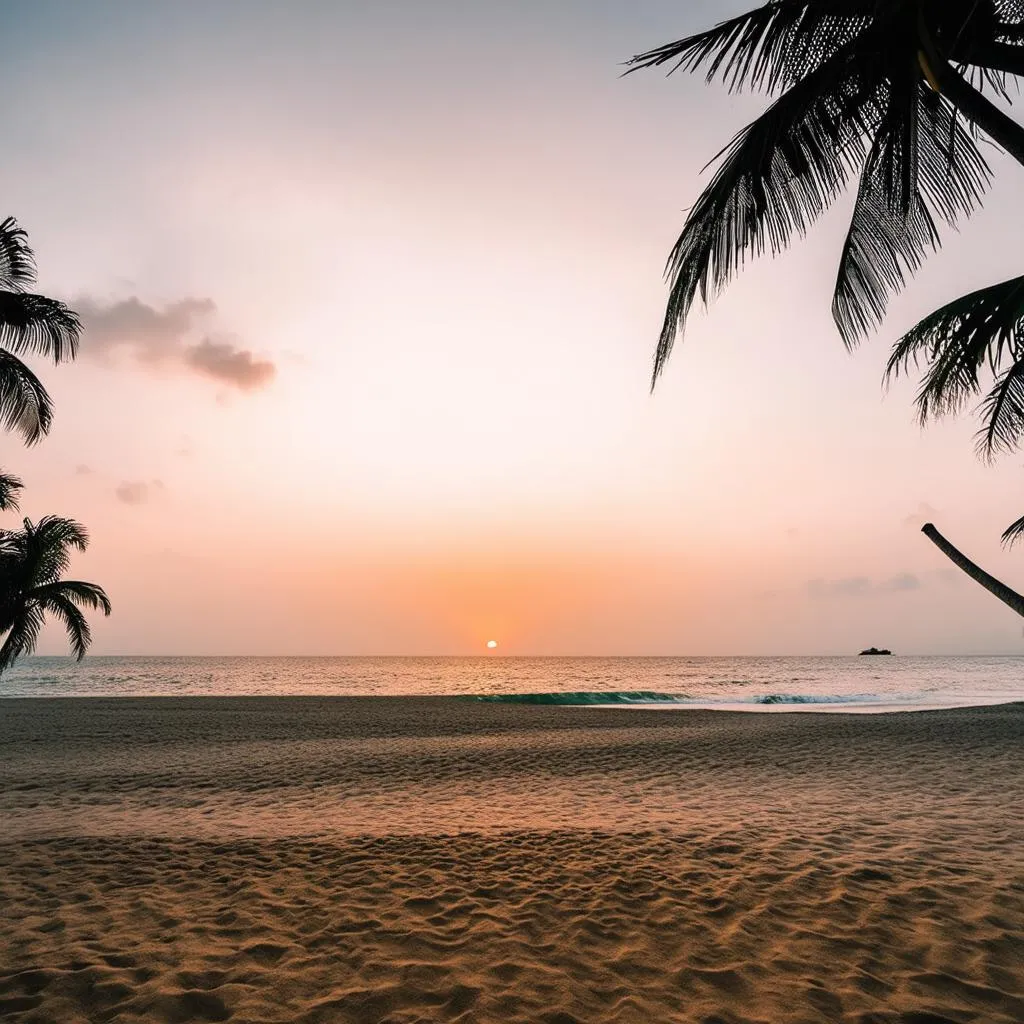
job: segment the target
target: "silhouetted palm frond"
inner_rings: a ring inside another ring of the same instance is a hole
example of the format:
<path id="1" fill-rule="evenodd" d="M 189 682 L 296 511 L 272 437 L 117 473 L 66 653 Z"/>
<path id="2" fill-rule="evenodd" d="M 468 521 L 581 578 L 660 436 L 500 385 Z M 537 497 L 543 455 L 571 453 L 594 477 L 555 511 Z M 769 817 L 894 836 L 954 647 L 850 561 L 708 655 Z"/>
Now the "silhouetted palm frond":
<path id="1" fill-rule="evenodd" d="M 713 180 L 694 204 L 668 262 L 669 298 L 655 356 L 654 379 L 658 377 L 698 295 L 706 302 L 739 268 L 746 257 L 782 250 L 794 232 L 801 234 L 840 193 L 855 170 L 860 176 L 858 196 L 837 279 L 832 312 L 848 347 L 882 319 L 889 299 L 939 243 L 938 222 L 954 225 L 974 210 L 988 186 L 990 173 L 975 138 L 982 131 L 1024 164 L 1024 129 L 978 91 L 983 88 L 1006 94 L 1006 73 L 1024 73 L 1024 5 L 1018 0 L 954 0 L 925 4 L 915 0 L 772 0 L 750 12 L 632 59 L 630 70 L 662 66 L 722 77 L 731 89 L 749 86 L 783 94 L 733 141 Z"/>
<path id="2" fill-rule="evenodd" d="M 795 232 L 802 235 L 843 189 L 849 177 L 865 158 L 867 136 L 883 117 L 887 92 L 884 80 L 873 74 L 872 34 L 868 31 L 779 97 L 767 111 L 734 139 L 713 179 L 692 208 L 668 262 L 669 299 L 655 357 L 654 379 L 660 374 L 698 293 L 705 303 L 741 267 L 747 253 L 780 252 Z"/>
<path id="3" fill-rule="evenodd" d="M 31 595 L 38 600 L 48 600 L 53 597 L 60 596 L 64 597 L 76 604 L 95 610 L 102 610 L 106 616 L 111 613 L 111 606 L 105 591 L 97 585 L 81 581 L 69 580 L 59 580 L 59 581 L 34 588 Z"/>
<path id="4" fill-rule="evenodd" d="M 84 526 L 73 520 L 57 516 L 45 516 L 34 525 L 28 518 L 24 520 L 21 535 L 24 539 L 24 550 L 27 563 L 32 566 L 32 586 L 37 587 L 56 582 L 69 566 L 71 550 L 85 551 L 88 544 L 88 534 Z"/>
<path id="5" fill-rule="evenodd" d="M 669 72 L 705 70 L 708 82 L 720 77 L 733 92 L 747 87 L 772 92 L 787 88 L 817 67 L 869 25 L 885 24 L 895 30 L 920 15 L 939 48 L 980 85 L 1004 93 L 1007 74 L 1024 74 L 1024 16 L 1019 2 L 1001 3 L 996 0 L 947 0 L 922 7 L 914 0 L 889 0 L 884 5 L 875 0 L 772 0 L 754 10 L 727 20 L 710 29 L 643 52 L 627 62 L 628 71 L 665 66 Z"/>
<path id="6" fill-rule="evenodd" d="M 0 511 L 15 511 L 19 508 L 18 499 L 18 494 L 24 485 L 21 479 L 13 475 L 0 472 Z"/>
<path id="7" fill-rule="evenodd" d="M 882 321 L 889 298 L 903 287 L 908 277 L 919 267 L 928 251 L 937 249 L 940 243 L 936 217 L 954 227 L 977 206 L 990 181 L 990 169 L 969 131 L 945 100 L 936 94 L 916 75 L 891 87 L 887 112 L 878 128 L 861 177 L 856 204 L 842 253 L 833 302 L 833 315 L 845 344 L 850 348 Z"/>
<path id="8" fill-rule="evenodd" d="M 50 397 L 42 383 L 24 363 L 10 352 L 0 349 L 0 426 L 20 433 L 27 444 L 35 444 L 48 431 L 52 421 L 53 409 Z"/>
<path id="9" fill-rule="evenodd" d="M 57 363 L 75 358 L 82 328 L 78 315 L 62 302 L 40 295 L 14 291 L 0 291 L 0 344 L 12 352 L 20 353 L 29 351 L 50 358 Z"/>
<path id="10" fill-rule="evenodd" d="M 775 0 L 754 10 L 723 22 L 711 29 L 659 47 L 633 57 L 628 63 L 628 72 L 667 65 L 668 72 L 706 70 L 707 82 L 720 76 L 732 92 L 748 87 L 773 93 L 790 86 L 812 71 L 869 25 L 872 19 L 871 4 L 865 0 L 838 0 L 815 5 L 787 0 Z"/>
<path id="11" fill-rule="evenodd" d="M 1008 451 L 1016 447 L 1024 434 L 1024 357 L 1016 361 L 998 377 L 983 401 L 979 411 L 985 424 L 979 433 L 977 444 L 979 453 L 991 459 L 997 451 Z"/>
<path id="12" fill-rule="evenodd" d="M 1024 517 L 1021 517 L 1005 529 L 1001 536 L 1001 542 L 1008 547 L 1012 547 L 1024 534 Z"/>
<path id="13" fill-rule="evenodd" d="M 987 371 L 995 380 L 980 409 L 985 425 L 979 436 L 979 449 L 987 458 L 1018 443 L 1024 426 L 1024 277 L 1016 277 L 958 298 L 923 319 L 895 344 L 887 364 L 886 379 L 891 379 L 909 371 L 910 365 L 926 368 L 916 400 L 921 424 L 934 417 L 959 412 L 969 400 L 982 393 L 982 375 Z"/>
<path id="14" fill-rule="evenodd" d="M 70 647 L 77 660 L 81 661 L 84 657 L 91 640 L 91 630 L 83 614 L 70 599 L 61 594 L 54 594 L 46 598 L 38 600 L 38 607 L 46 614 L 51 614 L 63 622 L 67 633 Z"/>
<path id="15" fill-rule="evenodd" d="M 36 271 L 34 254 L 27 242 L 27 234 L 18 225 L 13 217 L 8 217 L 0 223 L 0 288 L 18 291 L 31 285 L 36 280 Z"/>
<path id="16" fill-rule="evenodd" d="M 29 605 L 18 609 L 9 622 L 6 639 L 0 648 L 0 673 L 10 668 L 17 658 L 34 651 L 44 620 L 44 613 L 38 606 Z"/>

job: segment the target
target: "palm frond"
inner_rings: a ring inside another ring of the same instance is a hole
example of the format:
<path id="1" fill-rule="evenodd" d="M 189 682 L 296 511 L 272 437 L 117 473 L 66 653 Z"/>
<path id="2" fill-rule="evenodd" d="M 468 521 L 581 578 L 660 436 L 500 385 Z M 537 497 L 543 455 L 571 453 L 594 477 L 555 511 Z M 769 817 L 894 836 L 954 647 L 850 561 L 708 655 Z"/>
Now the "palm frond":
<path id="1" fill-rule="evenodd" d="M 7 217 L 0 224 L 0 288 L 19 291 L 35 282 L 36 272 L 34 253 L 27 242 L 27 234 L 17 223 L 13 217 Z"/>
<path id="2" fill-rule="evenodd" d="M 64 623 L 72 653 L 79 662 L 83 659 L 91 642 L 91 630 L 85 616 L 73 602 L 65 596 L 56 593 L 38 602 L 38 607 L 45 613 L 50 613 Z"/>
<path id="3" fill-rule="evenodd" d="M 1024 357 L 1015 362 L 999 376 L 980 407 L 980 412 L 985 424 L 978 435 L 977 444 L 979 454 L 990 459 L 999 451 L 1009 451 L 1018 445 L 1024 433 Z"/>
<path id="4" fill-rule="evenodd" d="M 37 606 L 31 605 L 21 608 L 10 623 L 4 643 L 0 647 L 0 673 L 10 668 L 17 658 L 34 651 L 44 620 L 43 611 Z"/>
<path id="5" fill-rule="evenodd" d="M 992 92 L 1006 102 L 1011 102 L 1009 72 L 1001 68 L 993 68 L 968 64 L 956 64 L 956 71 L 968 81 L 971 86 L 982 92 Z M 1014 55 L 1021 63 L 1024 69 L 1024 48 Z"/>
<path id="6" fill-rule="evenodd" d="M 946 3 L 922 9 L 922 15 L 934 22 L 938 46 L 954 64 L 972 66 L 967 74 L 981 79 L 977 84 L 990 87 L 1005 96 L 1007 74 L 1020 74 L 1024 52 L 1018 44 L 1024 41 L 1023 28 L 1024 5 L 1017 0 L 958 0 L 956 3 Z"/>
<path id="7" fill-rule="evenodd" d="M 21 479 L 13 475 L 0 472 L 0 511 L 15 511 L 19 509 L 18 494 L 24 485 Z"/>
<path id="8" fill-rule="evenodd" d="M 76 313 L 63 303 L 45 296 L 16 291 L 0 291 L 0 344 L 13 352 L 20 353 L 30 351 L 52 359 L 56 363 L 75 358 L 82 329 L 81 321 Z"/>
<path id="9" fill-rule="evenodd" d="M 1024 516 L 1014 522 L 1004 530 L 1001 536 L 1001 542 L 1008 547 L 1012 547 L 1024 534 Z"/>
<path id="10" fill-rule="evenodd" d="M 26 518 L 23 532 L 26 539 L 26 550 L 27 562 L 33 566 L 33 580 L 37 586 L 56 582 L 70 565 L 70 549 L 84 551 L 88 544 L 88 533 L 82 525 L 73 520 L 53 515 L 43 517 L 36 525 Z"/>
<path id="11" fill-rule="evenodd" d="M 32 600 L 47 601 L 54 597 L 63 597 L 79 605 L 95 610 L 102 610 L 107 617 L 111 614 L 111 604 L 103 588 L 95 584 L 72 580 L 59 580 L 59 581 L 34 588 L 27 594 Z"/>
<path id="12" fill-rule="evenodd" d="M 821 0 L 817 4 L 802 0 L 773 0 L 761 7 L 721 23 L 711 29 L 661 46 L 635 56 L 628 63 L 628 73 L 641 69 L 668 66 L 668 73 L 706 68 L 706 78 L 709 83 L 720 75 L 732 92 L 749 87 L 773 93 L 792 85 L 817 68 L 871 22 L 875 7 L 871 0 Z"/>
<path id="13" fill-rule="evenodd" d="M 1024 436 L 1024 277 L 1017 277 L 959 298 L 922 320 L 895 345 L 888 362 L 885 379 L 889 380 L 909 371 L 910 363 L 926 368 L 916 399 L 921 424 L 939 416 L 958 412 L 982 390 L 982 373 L 987 369 L 995 379 L 979 409 L 984 425 L 977 439 L 979 454 L 991 460 L 997 452 L 1015 448 Z"/>
<path id="14" fill-rule="evenodd" d="M 884 79 L 873 74 L 875 35 L 869 30 L 782 95 L 727 148 L 725 160 L 692 209 L 668 260 L 669 298 L 655 357 L 653 380 L 658 378 L 698 294 L 705 302 L 739 269 L 748 253 L 780 252 L 795 232 L 801 235 L 836 197 L 866 153 L 865 137 L 883 116 L 886 95 Z"/>
<path id="15" fill-rule="evenodd" d="M 52 422 L 53 408 L 49 395 L 40 380 L 17 356 L 0 348 L 0 426 L 20 433 L 27 444 L 32 445 L 39 441 L 48 431 Z"/>
<path id="16" fill-rule="evenodd" d="M 12 567 L 18 591 L 25 595 L 41 587 L 56 583 L 69 567 L 71 549 L 84 551 L 89 543 L 86 529 L 73 520 L 55 516 L 45 516 L 37 524 L 26 518 L 21 531 L 8 531 L 0 547 L 0 560 L 6 559 Z"/>
<path id="17" fill-rule="evenodd" d="M 911 364 L 926 369 L 916 400 L 921 424 L 935 417 L 958 412 L 981 391 L 981 375 L 985 368 L 996 375 L 1007 361 L 1017 362 L 1024 354 L 1024 280 L 1022 276 L 974 291 L 947 304 L 923 319 L 895 344 L 888 361 L 885 377 L 888 382 L 910 371 Z"/>
<path id="18" fill-rule="evenodd" d="M 71 547 L 83 552 L 87 549 L 89 539 L 87 529 L 81 524 L 74 520 L 54 515 L 43 516 L 34 526 L 29 520 L 25 520 L 26 530 L 31 530 L 37 543 L 42 547 Z"/>
<path id="19" fill-rule="evenodd" d="M 916 75 L 905 81 L 891 83 L 888 109 L 878 129 L 863 170 L 854 212 L 844 245 L 833 301 L 833 316 L 848 349 L 882 321 L 889 298 L 901 289 L 929 252 L 938 249 L 941 240 L 935 222 L 936 216 L 953 226 L 975 209 L 991 179 L 991 171 L 978 147 L 948 102 L 934 93 Z"/>

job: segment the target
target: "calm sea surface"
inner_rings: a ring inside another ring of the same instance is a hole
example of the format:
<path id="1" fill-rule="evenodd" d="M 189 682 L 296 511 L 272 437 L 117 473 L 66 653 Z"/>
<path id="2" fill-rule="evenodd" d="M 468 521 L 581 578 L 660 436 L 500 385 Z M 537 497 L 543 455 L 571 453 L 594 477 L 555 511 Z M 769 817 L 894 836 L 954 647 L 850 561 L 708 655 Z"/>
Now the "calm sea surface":
<path id="1" fill-rule="evenodd" d="M 894 706 L 943 706 L 1024 700 L 1024 657 L 855 657 L 629 658 L 492 658 L 90 657 L 82 665 L 65 658 L 35 657 L 20 662 L 0 680 L 0 697 L 203 695 L 463 695 L 515 700 L 525 695 L 544 703 L 667 703 L 741 705 L 751 710 L 810 709 L 819 704 L 835 710 L 882 710 Z"/>

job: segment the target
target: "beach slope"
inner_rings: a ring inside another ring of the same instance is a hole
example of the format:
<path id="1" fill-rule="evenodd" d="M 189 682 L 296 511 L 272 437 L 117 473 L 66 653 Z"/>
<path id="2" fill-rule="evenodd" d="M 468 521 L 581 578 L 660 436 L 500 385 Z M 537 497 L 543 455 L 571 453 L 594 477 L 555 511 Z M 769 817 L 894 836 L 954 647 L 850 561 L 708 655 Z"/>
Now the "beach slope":
<path id="1" fill-rule="evenodd" d="M 761 715 L 485 705 L 451 698 L 0 700 L 0 1019 L 24 1022 L 118 1021 L 373 1022 L 624 1022 L 933 1024 L 1024 1021 L 1024 706 L 869 716 Z"/>

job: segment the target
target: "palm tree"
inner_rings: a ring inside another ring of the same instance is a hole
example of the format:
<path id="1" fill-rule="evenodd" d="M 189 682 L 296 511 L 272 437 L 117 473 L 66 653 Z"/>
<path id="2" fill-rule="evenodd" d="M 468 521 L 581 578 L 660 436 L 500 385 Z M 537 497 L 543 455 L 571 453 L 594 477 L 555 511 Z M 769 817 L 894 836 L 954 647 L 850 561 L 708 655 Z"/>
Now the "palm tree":
<path id="1" fill-rule="evenodd" d="M 28 352 L 50 358 L 56 363 L 74 358 L 81 330 L 80 318 L 62 302 L 27 291 L 36 281 L 35 255 L 27 243 L 27 236 L 12 217 L 0 221 L 0 426 L 18 431 L 28 444 L 34 444 L 48 431 L 52 418 L 52 404 L 45 387 L 19 356 Z"/>
<path id="2" fill-rule="evenodd" d="M 952 225 L 973 211 L 988 184 L 990 171 L 974 140 L 981 131 L 1024 165 L 1024 129 L 989 100 L 986 91 L 1007 98 L 1006 75 L 1024 76 L 1024 1 L 1012 0 L 771 0 L 763 6 L 694 35 L 634 57 L 631 70 L 668 65 L 670 71 L 706 69 L 708 82 L 720 75 L 733 90 L 749 85 L 779 95 L 764 114 L 735 137 L 713 179 L 692 208 L 667 264 L 670 294 L 655 357 L 652 383 L 657 381 L 698 295 L 705 303 L 740 269 L 747 253 L 781 252 L 795 233 L 802 235 L 859 172 L 857 197 L 839 265 L 831 311 L 848 348 L 882 320 L 888 300 L 939 244 L 938 219 Z M 979 443 L 984 454 L 1016 443 L 1024 432 L 1024 346 L 1018 343 L 1018 327 L 1024 320 L 1024 279 L 1015 279 L 955 301 L 924 320 L 896 344 L 887 377 L 922 359 L 929 367 L 917 399 L 921 419 L 958 408 L 979 389 L 978 371 L 987 363 L 996 378 L 982 408 L 988 421 Z M 1018 595 L 973 564 L 928 524 L 924 532 L 965 571 L 1024 615 Z M 1024 535 L 1024 516 L 1003 533 L 1008 543 Z"/>
<path id="3" fill-rule="evenodd" d="M 794 232 L 801 235 L 842 192 L 855 172 L 859 175 L 857 200 L 841 255 L 832 312 L 846 345 L 852 346 L 883 317 L 888 299 L 939 243 L 938 220 L 952 225 L 975 209 L 991 176 L 974 136 L 979 129 L 1024 164 L 1024 130 L 988 98 L 986 91 L 1004 95 L 1006 74 L 1024 75 L 1024 4 L 1019 0 L 887 0 L 770 0 L 761 7 L 700 33 L 634 57 L 631 70 L 664 65 L 689 71 L 706 68 L 708 81 L 720 75 L 733 90 L 749 85 L 777 96 L 769 109 L 732 140 L 713 179 L 692 208 L 667 264 L 670 294 L 653 366 L 656 381 L 698 295 L 706 302 L 740 269 L 747 254 L 784 250 Z"/>
<path id="4" fill-rule="evenodd" d="M 91 631 L 81 608 L 102 609 L 105 615 L 110 615 L 111 605 L 103 589 L 95 584 L 61 578 L 69 567 L 71 549 L 85 551 L 88 541 L 86 530 L 75 521 L 48 515 L 35 524 L 25 518 L 22 530 L 0 532 L 0 636 L 7 635 L 0 649 L 0 673 L 8 669 L 19 656 L 33 652 L 46 615 L 54 615 L 65 624 L 72 651 L 79 661 L 83 658 L 91 641 Z"/>
<path id="5" fill-rule="evenodd" d="M 36 524 L 26 518 L 20 531 L 0 530 L 0 639 L 0 675 L 21 655 L 34 651 L 45 617 L 52 614 L 64 622 L 74 655 L 81 661 L 91 641 L 91 632 L 81 608 L 101 609 L 109 616 L 111 608 L 104 590 L 95 584 L 61 579 L 69 566 L 71 549 L 85 550 L 89 539 L 84 528 L 71 520 L 49 515 Z M 57 363 L 75 356 L 82 325 L 75 313 L 59 301 L 26 291 L 36 280 L 34 256 L 25 233 L 10 216 L 0 223 L 0 426 L 19 431 L 27 444 L 35 444 L 49 429 L 52 419 L 52 403 L 42 383 L 18 356 L 28 351 L 51 358 Z M 0 510 L 17 510 L 21 479 L 0 472 Z"/>

